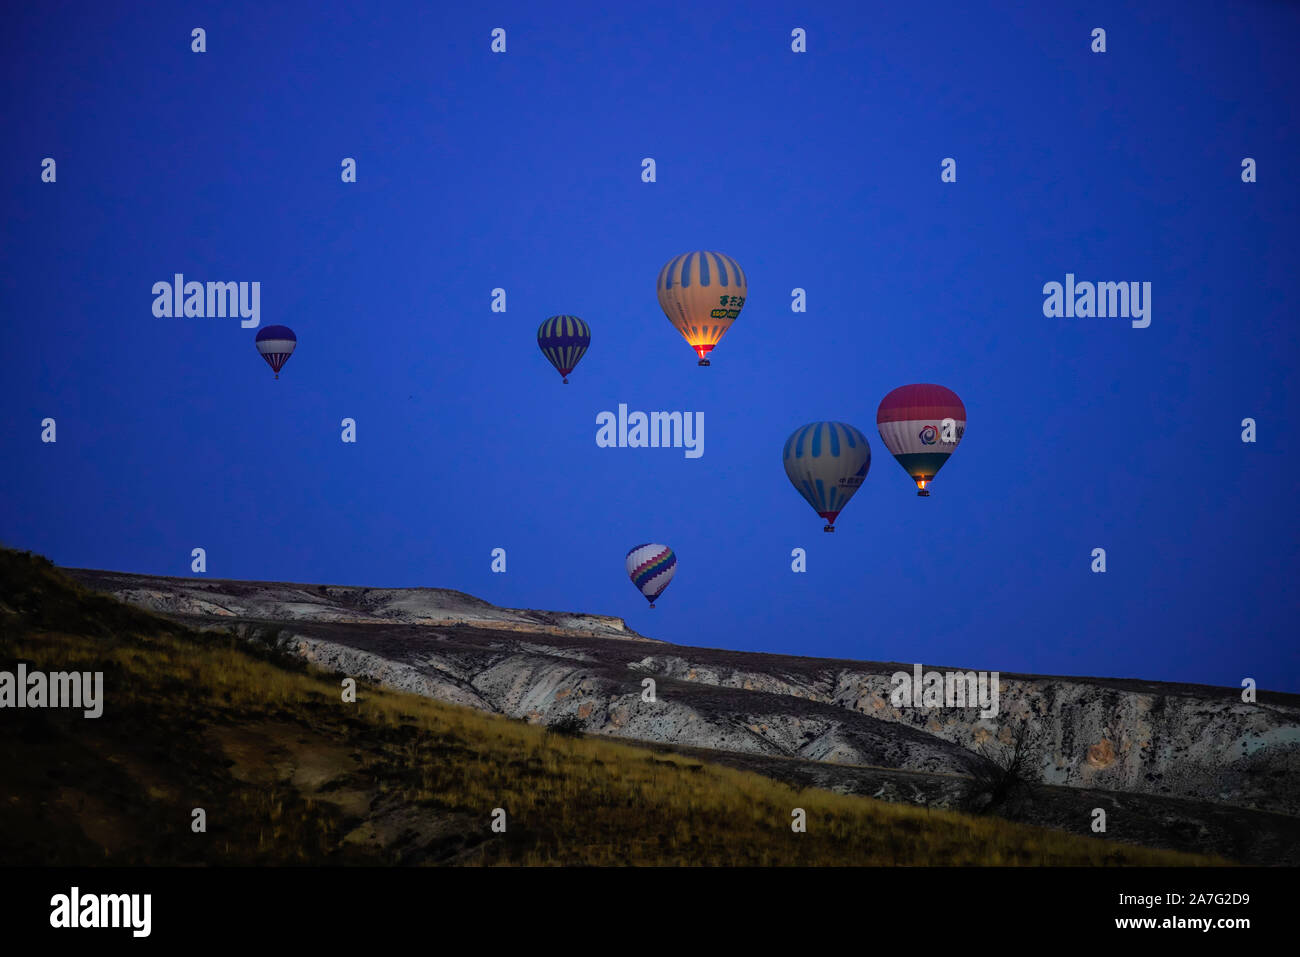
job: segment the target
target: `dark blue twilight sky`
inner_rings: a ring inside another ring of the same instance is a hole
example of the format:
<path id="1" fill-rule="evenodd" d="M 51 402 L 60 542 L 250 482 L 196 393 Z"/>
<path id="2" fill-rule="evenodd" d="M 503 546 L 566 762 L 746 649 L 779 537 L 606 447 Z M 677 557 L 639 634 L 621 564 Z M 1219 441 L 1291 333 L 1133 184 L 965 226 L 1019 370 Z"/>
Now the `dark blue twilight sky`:
<path id="1" fill-rule="evenodd" d="M 1297 324 L 1295 314 L 1300 7 L 1271 2 L 1043 3 L 329 3 L 28 4 L 8 9 L 0 47 L 4 116 L 0 150 L 0 540 L 70 565 L 188 576 L 191 548 L 206 547 L 210 577 L 464 589 L 498 604 L 616 614 L 647 635 L 694 645 L 1060 674 L 1132 676 L 1300 691 L 1297 645 Z M 653 281 L 670 256 L 701 247 L 730 253 L 749 274 L 749 301 L 705 370 L 657 306 Z M 874 418 L 881 397 L 909 382 L 941 382 L 965 400 L 969 430 L 925 500 L 880 444 Z M 871 438 L 872 471 L 831 534 L 785 478 L 780 448 L 795 427 L 820 418 L 851 422 Z M 262 325 L 291 325 L 300 346 L 276 382 L 237 319 L 155 319 L 151 285 L 178 272 L 197 280 L 260 281 Z M 1152 282 L 1152 323 L 1044 317 L 1042 285 L 1070 272 L 1082 280 Z M 628 407 L 705 412 L 705 451 L 597 448 L 596 414 Z M 566 387 L 536 348 L 536 326 L 555 312 L 587 319 L 594 342 Z M 625 551 L 647 540 L 672 545 L 678 575 L 652 612 L 624 575 Z M 357 419 L 358 444 L 340 442 L 342 417 Z M 357 158 L 358 183 L 340 182 L 342 158 Z M 193 27 L 206 28 L 208 53 L 189 52 Z M 1260 441 L 1243 445 L 1240 421 L 1255 417 Z M 492 28 L 507 29 L 507 53 L 489 52 Z M 808 53 L 790 52 L 792 28 L 807 29 Z M 791 572 L 792 548 L 808 549 L 808 573 Z M 1090 53 L 1090 31 L 1106 28 L 1108 52 Z M 957 159 L 957 183 L 940 183 L 942 158 Z M 807 289 L 807 314 L 791 313 L 792 288 Z M 57 444 L 39 441 L 44 417 L 57 419 Z M 507 289 L 507 313 L 490 312 L 492 288 Z M 490 572 L 492 548 L 507 549 L 507 573 Z M 1090 572 L 1092 548 L 1107 549 L 1107 573 Z M 1258 160 L 1258 183 L 1240 181 L 1245 156 Z M 57 183 L 40 182 L 44 157 L 57 159 Z M 658 182 L 641 182 L 642 158 L 656 159 Z"/>

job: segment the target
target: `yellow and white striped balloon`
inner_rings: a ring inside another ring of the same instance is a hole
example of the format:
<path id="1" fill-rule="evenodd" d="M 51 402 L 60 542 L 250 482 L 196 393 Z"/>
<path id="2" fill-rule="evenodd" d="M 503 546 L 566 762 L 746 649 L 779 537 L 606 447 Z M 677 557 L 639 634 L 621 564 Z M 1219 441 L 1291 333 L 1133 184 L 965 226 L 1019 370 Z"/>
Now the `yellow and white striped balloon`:
<path id="1" fill-rule="evenodd" d="M 701 366 L 709 365 L 709 354 L 725 334 L 743 307 L 747 292 L 747 282 L 744 272 L 732 258 L 722 253 L 710 251 L 693 251 L 676 256 L 662 268 L 658 278 L 657 291 L 659 304 L 674 326 L 696 352 Z"/>

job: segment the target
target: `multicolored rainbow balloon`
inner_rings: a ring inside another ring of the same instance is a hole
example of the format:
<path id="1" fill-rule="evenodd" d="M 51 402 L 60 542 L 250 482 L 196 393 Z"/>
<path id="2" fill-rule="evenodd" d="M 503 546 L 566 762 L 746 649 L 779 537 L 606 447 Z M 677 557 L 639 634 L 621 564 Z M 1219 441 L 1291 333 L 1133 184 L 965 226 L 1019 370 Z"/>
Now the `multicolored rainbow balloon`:
<path id="1" fill-rule="evenodd" d="M 633 548 L 627 553 L 626 564 L 627 572 L 632 582 L 649 602 L 651 609 L 655 607 L 654 602 L 663 592 L 674 577 L 677 563 L 676 555 L 670 547 L 660 544 L 643 544 Z"/>

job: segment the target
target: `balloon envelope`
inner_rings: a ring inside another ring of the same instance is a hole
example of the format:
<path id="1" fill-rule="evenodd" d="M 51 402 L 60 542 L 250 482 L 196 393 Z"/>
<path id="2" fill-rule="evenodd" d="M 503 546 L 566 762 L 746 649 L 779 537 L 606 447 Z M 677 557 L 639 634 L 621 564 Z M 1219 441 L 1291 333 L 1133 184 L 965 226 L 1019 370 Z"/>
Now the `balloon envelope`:
<path id="1" fill-rule="evenodd" d="M 559 315 L 548 318 L 542 323 L 537 334 L 538 345 L 544 355 L 563 377 L 565 382 L 586 351 L 590 343 L 590 329 L 584 321 L 575 316 Z"/>
<path id="2" fill-rule="evenodd" d="M 677 563 L 675 553 L 667 545 L 649 543 L 636 546 L 627 553 L 626 567 L 630 579 L 653 606 L 656 599 L 666 588 L 674 576 Z"/>
<path id="3" fill-rule="evenodd" d="M 261 328 L 254 339 L 259 352 L 271 367 L 278 378 L 278 374 L 296 347 L 296 336 L 287 326 L 274 325 Z"/>
<path id="4" fill-rule="evenodd" d="M 861 485 L 870 468 L 871 454 L 866 436 L 857 428 L 841 422 L 824 421 L 811 423 L 799 428 L 787 439 L 783 451 L 783 463 L 788 477 L 796 489 L 827 522 L 826 530 L 830 531 L 837 516 Z"/>
<path id="5" fill-rule="evenodd" d="M 933 384 L 911 384 L 894 389 L 883 398 L 878 409 L 878 429 L 885 445 L 916 483 L 919 495 L 929 495 L 928 486 L 960 442 L 966 428 L 966 410 L 960 398 L 946 387 Z M 947 429 L 944 424 L 947 419 L 953 420 Z"/>
<path id="6" fill-rule="evenodd" d="M 747 295 L 746 277 L 737 263 L 725 254 L 709 251 L 696 251 L 682 254 L 669 261 L 661 270 L 657 283 L 659 304 L 673 325 L 700 357 L 701 364 L 707 364 L 707 357 L 729 328 L 742 309 Z"/>

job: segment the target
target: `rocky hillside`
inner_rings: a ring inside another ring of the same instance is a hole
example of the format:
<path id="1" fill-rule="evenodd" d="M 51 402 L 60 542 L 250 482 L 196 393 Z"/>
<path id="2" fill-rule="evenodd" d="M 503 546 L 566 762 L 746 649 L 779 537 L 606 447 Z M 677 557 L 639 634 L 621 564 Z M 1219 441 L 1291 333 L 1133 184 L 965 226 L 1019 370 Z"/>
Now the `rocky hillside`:
<path id="1" fill-rule="evenodd" d="M 454 590 L 426 588 L 380 588 L 148 576 L 80 569 L 68 571 L 87 585 L 132 604 L 172 616 L 205 617 L 217 620 L 242 618 L 294 622 L 344 622 L 354 624 L 408 623 L 428 626 L 466 624 L 486 629 L 650 641 L 627 627 L 623 619 L 609 616 L 500 608 L 472 596 Z"/>
<path id="2" fill-rule="evenodd" d="M 1227 863 L 1221 856 L 1128 846 L 982 815 L 915 808 L 785 781 L 789 767 L 763 773 L 602 736 L 577 734 L 571 726 L 544 727 L 358 681 L 355 699 L 340 694 L 339 676 L 309 668 L 301 659 L 217 628 L 199 630 L 82 587 L 40 557 L 0 547 L 0 682 L 9 690 L 15 670 L 100 673 L 108 703 L 93 719 L 71 707 L 3 704 L 0 764 L 6 771 L 0 810 L 0 862 L 17 867 L 424 865 L 728 866 L 969 865 L 1082 866 L 1215 866 Z M 792 830 L 796 815 L 805 815 L 806 830 Z"/>
<path id="3" fill-rule="evenodd" d="M 975 708 L 901 709 L 890 704 L 890 675 L 913 664 L 818 659 L 674 646 L 641 637 L 616 618 L 497 608 L 461 593 L 432 589 L 382 589 L 164 578 L 71 569 L 69 574 L 95 589 L 201 627 L 222 627 L 292 653 L 325 668 L 419 694 L 548 725 L 564 720 L 593 733 L 718 753 L 723 759 L 776 776 L 897 800 L 942 807 L 959 806 L 982 759 L 976 753 L 1000 754 L 1022 723 L 1038 735 L 1027 775 L 1041 785 L 1035 801 L 1016 812 L 1028 819 L 1087 834 L 1095 807 L 1109 808 L 1108 834 L 1123 840 L 1187 849 L 1208 848 L 1245 862 L 1300 861 L 1300 696 L 1260 692 L 1258 703 L 1242 703 L 1240 690 L 1131 680 L 1002 674 L 999 714 L 983 719 Z M 925 662 L 926 670 L 956 670 Z M 992 670 L 997 662 L 967 663 Z"/>

